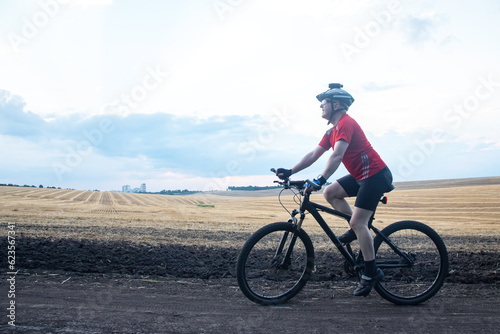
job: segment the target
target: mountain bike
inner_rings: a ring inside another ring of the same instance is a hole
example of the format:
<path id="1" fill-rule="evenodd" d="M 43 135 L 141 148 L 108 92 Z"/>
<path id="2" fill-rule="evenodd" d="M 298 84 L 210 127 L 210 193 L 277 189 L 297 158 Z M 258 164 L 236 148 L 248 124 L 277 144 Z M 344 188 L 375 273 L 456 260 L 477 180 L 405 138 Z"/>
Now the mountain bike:
<path id="1" fill-rule="evenodd" d="M 314 183 L 309 180 L 296 181 L 287 180 L 273 181 L 284 187 L 278 196 L 280 203 L 283 190 L 290 189 L 295 191 L 295 195 L 299 200 L 300 208 L 290 212 L 290 217 L 287 222 L 278 222 L 267 225 L 256 231 L 246 242 L 240 252 L 237 263 L 237 278 L 239 287 L 245 296 L 252 301 L 264 305 L 275 305 L 284 303 L 299 293 L 304 287 L 314 271 L 314 248 L 310 237 L 302 227 L 307 213 L 315 219 L 345 259 L 344 269 L 350 276 L 356 276 L 360 280 L 364 265 L 362 251 L 354 252 L 351 243 L 343 244 L 324 220 L 320 212 L 344 219 L 349 223 L 351 216 L 330 208 L 310 201 L 311 192 L 304 192 L 307 186 L 314 187 Z M 377 293 L 386 300 L 399 305 L 417 305 L 431 298 L 441 289 L 448 274 L 449 264 L 447 249 L 441 237 L 430 227 L 420 222 L 408 220 L 399 221 L 380 230 L 373 226 L 375 211 L 369 222 L 369 227 L 374 233 L 374 245 L 377 266 L 384 271 L 385 279 L 374 287 Z M 383 196 L 380 201 L 386 205 L 388 196 Z M 391 185 L 386 193 L 395 188 Z"/>

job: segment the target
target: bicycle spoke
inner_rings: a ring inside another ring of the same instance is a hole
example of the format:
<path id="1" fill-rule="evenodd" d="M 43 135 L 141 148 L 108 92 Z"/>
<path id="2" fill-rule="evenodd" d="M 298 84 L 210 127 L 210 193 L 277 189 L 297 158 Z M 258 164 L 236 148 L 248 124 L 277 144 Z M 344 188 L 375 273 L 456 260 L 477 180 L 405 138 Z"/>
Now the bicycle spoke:
<path id="1" fill-rule="evenodd" d="M 275 251 L 279 245 L 282 235 L 279 230 L 279 232 L 268 234 L 257 243 L 249 254 L 245 270 L 247 274 L 247 278 L 248 286 L 256 293 L 264 297 L 276 297 L 292 289 L 300 279 L 305 269 L 307 262 L 307 258 L 305 248 L 301 241 L 297 240 L 288 264 L 283 265 L 284 255 L 289 243 L 289 237 L 285 245 L 285 250 L 275 256 Z M 249 277 L 254 277 L 252 281 L 248 280 Z"/>
<path id="2" fill-rule="evenodd" d="M 295 236 L 291 231 L 293 225 L 286 223 L 272 224 L 258 232 L 244 248 L 239 260 L 238 271 L 238 279 L 243 292 L 252 300 L 265 304 L 274 304 L 283 302 L 294 296 L 305 284 L 313 265 L 313 249 L 308 236 L 303 232 Z M 293 249 L 290 249 L 291 239 L 295 239 L 293 245 Z M 308 252 L 312 255 L 308 259 Z M 286 228 L 287 232 L 283 233 Z"/>
<path id="3" fill-rule="evenodd" d="M 376 247 L 377 264 L 384 272 L 385 278 L 378 288 L 379 292 L 385 298 L 397 303 L 418 303 L 429 298 L 439 290 L 444 280 L 448 265 L 446 251 L 440 238 L 430 237 L 435 233 L 429 228 L 422 224 L 408 221 L 400 223 L 401 227 L 389 232 L 387 236 L 405 256 L 398 253 L 384 241 L 378 240 Z"/>

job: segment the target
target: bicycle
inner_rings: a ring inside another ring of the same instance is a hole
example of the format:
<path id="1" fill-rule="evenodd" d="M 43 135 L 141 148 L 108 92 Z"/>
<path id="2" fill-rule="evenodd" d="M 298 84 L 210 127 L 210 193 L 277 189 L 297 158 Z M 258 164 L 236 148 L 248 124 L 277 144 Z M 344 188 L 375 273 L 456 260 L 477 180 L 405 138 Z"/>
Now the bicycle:
<path id="1" fill-rule="evenodd" d="M 296 197 L 301 198 L 299 210 L 293 209 L 287 222 L 278 222 L 267 225 L 256 231 L 246 242 L 240 252 L 237 262 L 237 278 L 239 287 L 245 296 L 252 301 L 264 305 L 275 305 L 284 303 L 296 295 L 302 290 L 313 273 L 314 267 L 314 249 L 311 239 L 302 227 L 306 214 L 309 213 L 318 223 L 345 259 L 344 269 L 350 276 L 357 276 L 359 281 L 364 265 L 362 251 L 355 253 L 350 243 L 342 244 L 320 214 L 321 212 L 344 219 L 349 223 L 351 216 L 330 208 L 310 201 L 311 192 L 303 193 L 307 185 L 316 186 L 311 180 L 295 181 L 286 179 L 282 181 L 273 181 L 284 187 L 278 196 L 281 204 L 281 193 L 286 189 L 297 189 Z M 441 237 L 430 227 L 417 221 L 405 220 L 394 223 L 381 230 L 373 226 L 375 211 L 369 222 L 369 227 L 375 235 L 374 242 L 377 266 L 384 271 L 385 279 L 374 288 L 381 297 L 397 305 L 417 305 L 433 297 L 443 285 L 448 273 L 449 265 L 447 249 Z M 380 201 L 385 205 L 388 198 L 384 195 Z M 392 185 L 385 193 L 392 191 L 395 187 Z"/>

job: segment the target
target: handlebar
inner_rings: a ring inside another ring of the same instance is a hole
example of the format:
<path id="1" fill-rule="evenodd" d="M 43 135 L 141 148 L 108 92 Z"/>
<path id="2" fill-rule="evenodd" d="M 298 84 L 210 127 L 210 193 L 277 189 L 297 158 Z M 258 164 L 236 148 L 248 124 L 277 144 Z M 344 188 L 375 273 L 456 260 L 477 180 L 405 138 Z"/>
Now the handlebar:
<path id="1" fill-rule="evenodd" d="M 277 183 L 281 185 L 286 189 L 293 188 L 295 188 L 301 191 L 307 188 L 313 188 L 316 190 L 320 190 L 321 188 L 320 186 L 308 179 L 304 180 L 296 181 L 290 181 L 288 177 L 284 177 L 283 181 L 274 181 L 274 183 Z M 269 170 L 275 174 L 277 173 L 276 169 L 272 168 Z"/>

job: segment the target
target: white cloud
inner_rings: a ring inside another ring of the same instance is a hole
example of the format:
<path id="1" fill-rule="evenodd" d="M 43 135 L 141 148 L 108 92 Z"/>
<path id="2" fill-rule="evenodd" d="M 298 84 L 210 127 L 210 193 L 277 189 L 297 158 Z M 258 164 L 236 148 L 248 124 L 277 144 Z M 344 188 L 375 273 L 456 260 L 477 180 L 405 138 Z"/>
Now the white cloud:
<path id="1" fill-rule="evenodd" d="M 420 45 L 427 42 L 436 42 L 436 32 L 440 26 L 446 21 L 446 16 L 442 14 L 433 12 L 425 12 L 420 14 L 417 16 L 411 15 L 406 17 L 402 19 L 400 25 L 402 29 L 407 36 L 409 42 L 413 44 Z"/>

